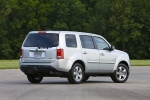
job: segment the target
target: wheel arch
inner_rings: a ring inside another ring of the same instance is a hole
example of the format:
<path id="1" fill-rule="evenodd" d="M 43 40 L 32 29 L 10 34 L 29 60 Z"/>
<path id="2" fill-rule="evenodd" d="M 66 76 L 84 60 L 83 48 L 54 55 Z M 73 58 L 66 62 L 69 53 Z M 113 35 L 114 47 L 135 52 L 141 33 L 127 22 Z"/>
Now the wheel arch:
<path id="1" fill-rule="evenodd" d="M 114 66 L 114 72 L 116 70 L 119 64 L 121 64 L 121 63 L 126 65 L 130 72 L 130 63 L 129 59 L 124 59 L 123 57 L 119 57 L 116 61 L 116 62 Z"/>
<path id="2" fill-rule="evenodd" d="M 127 62 L 125 61 L 120 61 L 119 65 L 120 64 L 125 64 L 129 70 L 129 66 Z"/>
<path id="3" fill-rule="evenodd" d="M 77 60 L 73 63 L 72 67 L 75 63 L 78 63 L 82 65 L 84 72 L 85 70 L 85 65 L 83 61 L 81 60 Z"/>

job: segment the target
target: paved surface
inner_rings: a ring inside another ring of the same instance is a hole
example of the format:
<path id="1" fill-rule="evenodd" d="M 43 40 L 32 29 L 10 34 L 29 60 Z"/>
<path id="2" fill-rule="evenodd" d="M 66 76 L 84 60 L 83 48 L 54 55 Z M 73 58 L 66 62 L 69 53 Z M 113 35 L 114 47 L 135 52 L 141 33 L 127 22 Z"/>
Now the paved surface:
<path id="1" fill-rule="evenodd" d="M 77 85 L 73 85 L 68 83 L 67 79 L 63 78 L 44 78 L 42 82 L 39 84 L 30 84 L 27 80 L 25 75 L 19 70 L 0 70 L 0 100 L 150 100 L 150 67 L 132 67 L 131 73 L 129 78 L 127 82 L 122 84 L 123 83 L 113 83 L 111 79 L 108 77 L 90 77 L 90 78 L 87 82 Z"/>

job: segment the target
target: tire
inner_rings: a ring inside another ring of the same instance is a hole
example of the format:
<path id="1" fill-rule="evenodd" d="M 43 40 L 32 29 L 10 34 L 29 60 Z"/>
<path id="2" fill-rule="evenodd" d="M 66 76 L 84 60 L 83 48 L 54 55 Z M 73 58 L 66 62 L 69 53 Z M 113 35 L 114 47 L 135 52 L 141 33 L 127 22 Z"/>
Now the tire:
<path id="1" fill-rule="evenodd" d="M 72 67 L 72 68 L 69 72 L 68 81 L 72 84 L 78 84 L 82 82 L 84 75 L 84 71 L 82 65 L 78 63 L 75 63 Z"/>
<path id="2" fill-rule="evenodd" d="M 111 78 L 114 82 L 119 83 L 123 83 L 127 81 L 129 75 L 129 71 L 128 67 L 124 64 L 119 64 L 116 70 L 111 76 Z"/>
<path id="3" fill-rule="evenodd" d="M 84 82 L 88 80 L 90 76 L 85 75 L 83 79 Z"/>
<path id="4" fill-rule="evenodd" d="M 40 83 L 42 81 L 43 77 L 37 74 L 33 75 L 35 74 L 31 74 L 27 75 L 27 78 L 30 83 Z"/>

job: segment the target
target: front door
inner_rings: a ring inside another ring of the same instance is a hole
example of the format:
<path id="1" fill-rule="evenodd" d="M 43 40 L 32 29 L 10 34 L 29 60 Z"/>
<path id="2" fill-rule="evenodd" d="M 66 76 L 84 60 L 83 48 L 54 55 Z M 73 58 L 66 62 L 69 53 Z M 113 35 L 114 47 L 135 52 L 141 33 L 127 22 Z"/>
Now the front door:
<path id="1" fill-rule="evenodd" d="M 99 68 L 99 72 L 113 72 L 114 65 L 116 60 L 116 56 L 114 52 L 115 51 L 111 51 L 110 48 L 109 44 L 102 38 L 100 37 L 94 37 L 94 40 L 96 44 L 97 48 L 99 52 L 100 60 L 99 59 L 100 64 Z"/>

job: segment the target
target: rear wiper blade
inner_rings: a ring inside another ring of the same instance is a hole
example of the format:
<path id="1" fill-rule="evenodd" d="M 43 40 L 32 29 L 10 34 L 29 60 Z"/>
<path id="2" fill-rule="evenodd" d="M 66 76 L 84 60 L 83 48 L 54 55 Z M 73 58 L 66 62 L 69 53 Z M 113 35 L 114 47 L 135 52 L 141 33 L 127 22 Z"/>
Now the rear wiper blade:
<path id="1" fill-rule="evenodd" d="M 51 47 L 38 47 L 38 49 L 44 48 L 48 48 L 47 49 Z"/>

